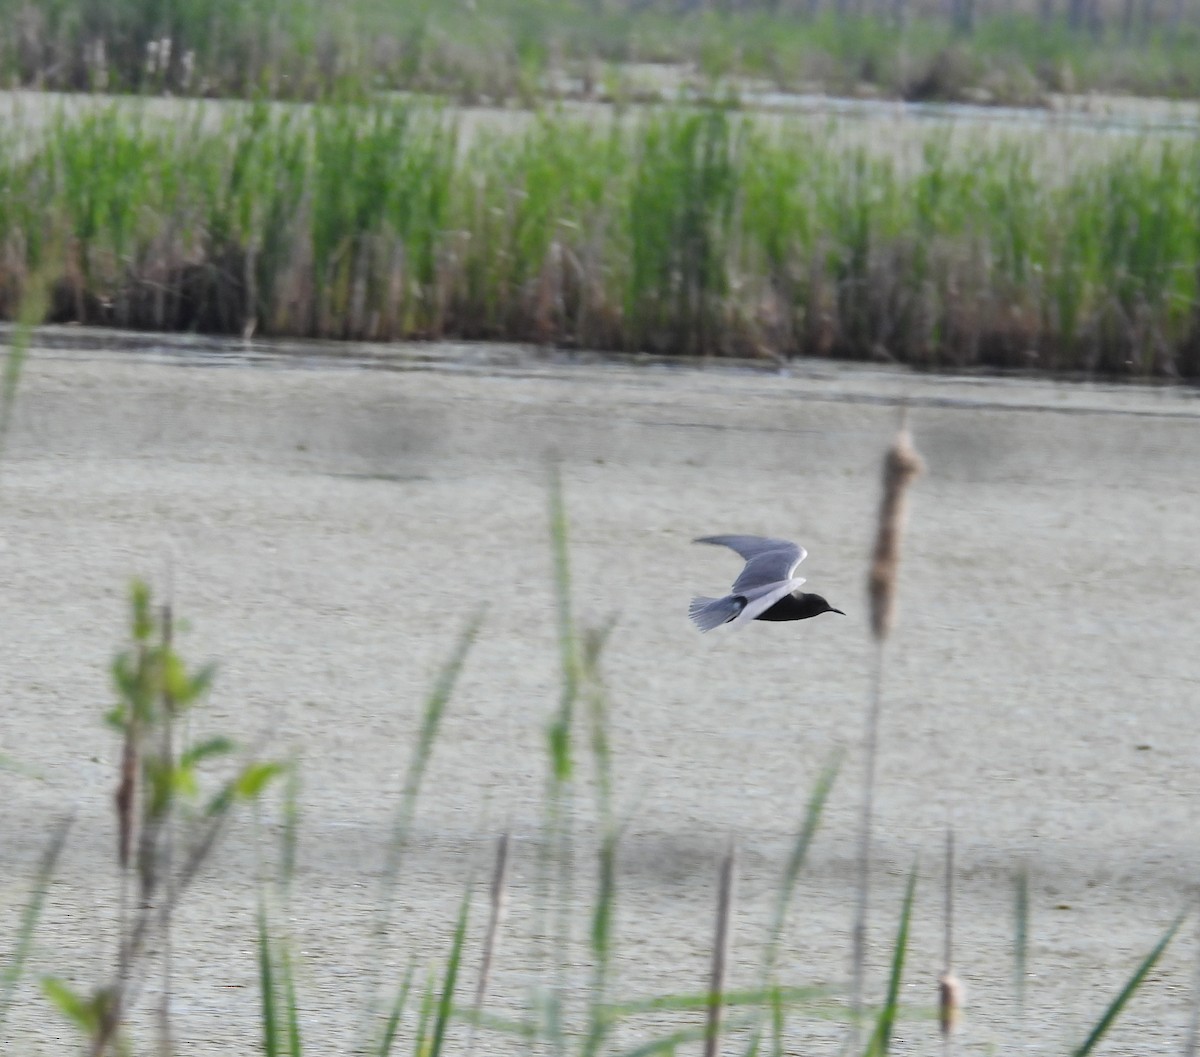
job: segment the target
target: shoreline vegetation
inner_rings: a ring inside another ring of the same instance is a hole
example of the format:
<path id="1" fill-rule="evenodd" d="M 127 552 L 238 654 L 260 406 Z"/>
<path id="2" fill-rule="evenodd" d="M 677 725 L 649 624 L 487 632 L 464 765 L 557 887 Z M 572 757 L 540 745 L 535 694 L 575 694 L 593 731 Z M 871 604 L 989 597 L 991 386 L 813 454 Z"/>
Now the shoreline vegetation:
<path id="1" fill-rule="evenodd" d="M 1184 137 L 1114 137 L 1099 149 L 954 135 L 924 128 L 891 151 L 840 141 L 836 128 L 766 120 L 717 106 L 574 112 L 561 108 L 465 131 L 453 110 L 417 100 L 316 106 L 177 104 L 169 119 L 145 101 L 114 100 L 0 128 L 0 318 L 12 320 L 39 283 L 47 294 L 44 321 L 158 330 L 355 340 L 481 339 L 662 355 L 871 360 L 931 368 L 1015 368 L 1124 377 L 1200 377 L 1200 142 Z"/>
<path id="2" fill-rule="evenodd" d="M 0 0 L 0 77 L 10 86 L 65 90 L 314 99 L 336 92 L 364 94 L 398 90 L 435 93 L 465 104 L 568 98 L 671 102 L 674 89 L 629 74 L 641 66 L 683 74 L 687 86 L 702 93 L 748 81 L 777 91 L 1039 106 L 1051 94 L 1100 92 L 1175 98 L 1200 98 L 1200 27 L 1195 0 L 990 0 L 949 0 L 521 0 L 356 0 L 333 9 L 314 0 L 253 0 L 232 6 L 219 0 L 57 0 L 53 3 Z"/>

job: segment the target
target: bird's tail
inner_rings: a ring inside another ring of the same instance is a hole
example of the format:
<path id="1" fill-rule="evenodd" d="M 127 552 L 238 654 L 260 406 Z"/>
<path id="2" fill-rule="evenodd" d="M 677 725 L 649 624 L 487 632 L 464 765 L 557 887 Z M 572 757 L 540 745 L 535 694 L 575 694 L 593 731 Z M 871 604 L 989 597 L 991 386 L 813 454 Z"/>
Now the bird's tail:
<path id="1" fill-rule="evenodd" d="M 722 598 L 716 599 L 705 597 L 694 597 L 689 605 L 689 615 L 702 632 L 715 628 L 734 619 L 745 606 L 745 599 L 734 595 L 728 595 Z"/>

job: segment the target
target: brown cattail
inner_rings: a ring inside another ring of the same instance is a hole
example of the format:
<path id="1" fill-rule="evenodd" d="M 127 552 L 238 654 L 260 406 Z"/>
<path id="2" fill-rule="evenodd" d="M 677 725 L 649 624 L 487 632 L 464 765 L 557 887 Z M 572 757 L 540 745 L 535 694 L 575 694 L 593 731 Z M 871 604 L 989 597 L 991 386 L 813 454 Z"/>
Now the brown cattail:
<path id="1" fill-rule="evenodd" d="M 852 939 L 852 969 L 851 1002 L 853 1015 L 852 1048 L 857 1046 L 857 1035 L 863 1014 L 863 992 L 868 932 L 871 839 L 877 747 L 882 699 L 884 643 L 893 624 L 900 539 L 905 516 L 907 487 L 924 468 L 902 418 L 900 429 L 884 460 L 883 491 L 877 535 L 868 581 L 871 610 L 871 628 L 877 643 L 874 685 L 867 712 L 863 799 L 857 871 L 857 896 Z"/>
<path id="2" fill-rule="evenodd" d="M 904 422 L 884 460 L 883 498 L 880 509 L 878 530 L 869 577 L 872 633 L 880 643 L 887 638 L 894 621 L 897 570 L 899 561 L 900 540 L 906 513 L 906 494 L 908 486 L 925 467 L 913 444 L 906 426 Z"/>
<path id="3" fill-rule="evenodd" d="M 962 983 L 953 973 L 946 971 L 939 976 L 938 981 L 939 1000 L 938 1004 L 940 1029 L 943 1036 L 949 1036 L 956 1028 L 964 998 L 965 990 Z"/>
<path id="4" fill-rule="evenodd" d="M 939 1025 L 949 1053 L 949 1037 L 956 1028 L 964 993 L 963 986 L 953 972 L 955 845 L 953 826 L 948 826 L 946 831 L 944 891 L 945 904 L 944 917 L 944 970 L 938 979 L 939 1007 Z"/>

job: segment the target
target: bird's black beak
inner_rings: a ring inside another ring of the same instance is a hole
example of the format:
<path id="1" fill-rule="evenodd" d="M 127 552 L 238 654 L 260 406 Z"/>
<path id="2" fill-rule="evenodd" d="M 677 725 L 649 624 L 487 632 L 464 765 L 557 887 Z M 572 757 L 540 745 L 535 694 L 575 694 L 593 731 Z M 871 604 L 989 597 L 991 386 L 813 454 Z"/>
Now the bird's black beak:
<path id="1" fill-rule="evenodd" d="M 836 613 L 840 615 L 847 615 L 842 611 L 838 609 L 831 607 L 830 612 Z"/>

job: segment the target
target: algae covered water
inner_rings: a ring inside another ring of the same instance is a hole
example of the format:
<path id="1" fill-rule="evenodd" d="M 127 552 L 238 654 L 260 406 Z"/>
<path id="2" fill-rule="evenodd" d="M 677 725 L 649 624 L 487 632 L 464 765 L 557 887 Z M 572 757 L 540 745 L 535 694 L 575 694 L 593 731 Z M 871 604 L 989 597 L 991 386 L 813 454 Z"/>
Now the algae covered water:
<path id="1" fill-rule="evenodd" d="M 590 626 L 616 618 L 606 653 L 616 806 L 621 818 L 613 992 L 627 999 L 700 992 L 707 971 L 718 859 L 730 833 L 741 845 L 731 983 L 752 986 L 774 893 L 813 782 L 836 753 L 846 756 L 785 931 L 780 973 L 791 984 L 839 985 L 846 977 L 862 710 L 871 670 L 864 587 L 882 456 L 903 402 L 930 472 L 913 490 L 881 735 L 874 905 L 881 972 L 908 868 L 921 857 L 905 1003 L 932 1006 L 941 956 L 939 854 L 948 818 L 956 825 L 960 874 L 957 970 L 971 989 L 961 1049 L 984 1054 L 1012 1035 L 1015 1011 L 1009 978 L 1013 871 L 1029 869 L 1032 907 L 1027 1032 L 1055 1053 L 1077 1043 L 1184 902 L 1197 869 L 1193 535 L 1200 499 L 1192 464 L 1200 413 L 1190 390 L 1124 388 L 807 364 L 786 370 L 558 359 L 517 346 L 364 346 L 154 338 L 63 329 L 34 340 L 0 479 L 0 577 L 5 593 L 4 755 L 22 768 L 5 772 L 3 891 L 21 893 L 52 822 L 74 806 L 77 815 L 32 968 L 88 981 L 110 958 L 115 741 L 102 725 L 130 575 L 172 586 L 187 655 L 220 663 L 211 703 L 196 722 L 303 761 L 301 853 L 288 924 L 298 943 L 307 1044 L 319 1052 L 346 1052 L 354 1035 L 378 864 L 425 692 L 456 636 L 485 599 L 488 613 L 434 752 L 401 882 L 394 970 L 435 964 L 444 953 L 467 875 L 485 876 L 497 832 L 514 833 L 509 919 L 490 991 L 497 1013 L 525 1008 L 538 920 L 536 870 L 546 773 L 545 727 L 557 704 L 558 670 L 545 466 L 558 462 L 568 514 L 576 616 Z M 253 934 L 255 831 L 239 826 L 181 910 L 176 936 L 179 1031 L 197 1053 L 230 1053 L 258 1031 Z M 811 551 L 805 570 L 850 617 L 756 627 L 734 637 L 699 636 L 686 620 L 689 594 L 734 570 L 692 537 L 730 531 L 793 536 Z M 1117 1025 L 1115 1048 L 1160 1053 L 1184 1036 L 1194 953 L 1181 937 Z M 9 1025 L 27 1053 L 61 1053 L 58 1023 L 33 996 Z M 839 1025 L 797 1010 L 787 1018 L 788 1043 L 806 1053 L 837 1044 Z M 934 1025 L 917 1017 L 896 1027 L 910 1053 L 936 1047 Z M 580 842 L 580 892 L 594 879 L 586 835 Z M 590 832 L 591 797 L 578 796 L 582 834 Z M 634 1042 L 652 1029 L 636 1018 L 623 1028 Z M 587 984 L 582 956 L 569 978 Z"/>

